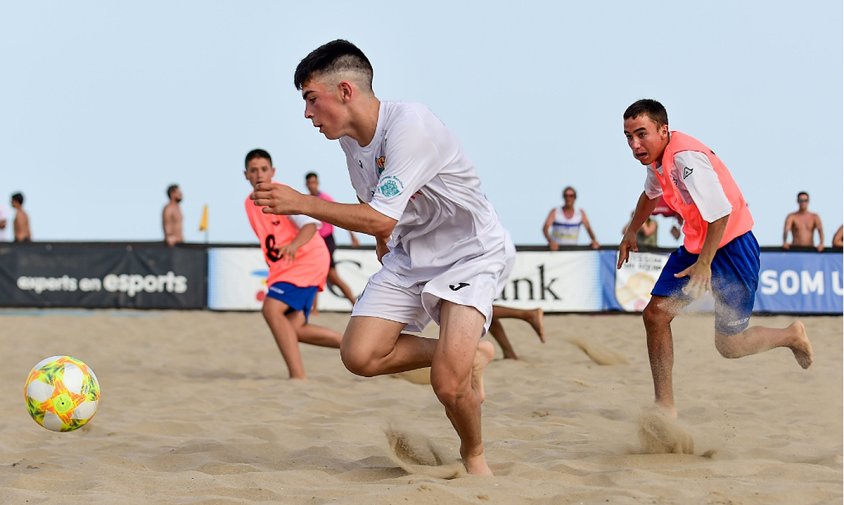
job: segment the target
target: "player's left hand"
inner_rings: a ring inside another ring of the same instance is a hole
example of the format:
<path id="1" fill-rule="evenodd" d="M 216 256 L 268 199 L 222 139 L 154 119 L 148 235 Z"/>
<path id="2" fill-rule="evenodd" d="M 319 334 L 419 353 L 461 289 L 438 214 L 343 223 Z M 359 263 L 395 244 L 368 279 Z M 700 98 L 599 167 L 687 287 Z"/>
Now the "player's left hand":
<path id="1" fill-rule="evenodd" d="M 251 197 L 255 205 L 263 207 L 262 212 L 267 213 L 288 215 L 298 213 L 295 204 L 302 195 L 290 187 L 285 185 L 266 182 L 261 182 L 256 185 Z"/>
<path id="2" fill-rule="evenodd" d="M 683 293 L 695 300 L 707 292 L 711 291 L 711 266 L 705 263 L 700 262 L 696 262 L 688 268 L 673 275 L 677 278 L 689 277 L 689 281 L 683 289 Z"/>

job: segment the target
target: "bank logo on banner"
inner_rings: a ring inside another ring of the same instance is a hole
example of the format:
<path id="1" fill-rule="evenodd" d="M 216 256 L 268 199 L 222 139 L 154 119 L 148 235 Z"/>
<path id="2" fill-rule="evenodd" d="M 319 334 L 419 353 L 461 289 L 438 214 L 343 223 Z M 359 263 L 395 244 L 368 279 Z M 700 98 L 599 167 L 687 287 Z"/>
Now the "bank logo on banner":
<path id="1" fill-rule="evenodd" d="M 650 294 L 668 258 L 666 254 L 640 253 L 632 253 L 629 257 L 629 261 L 617 272 L 615 282 L 615 298 L 624 311 L 641 312 L 650 300 Z"/>

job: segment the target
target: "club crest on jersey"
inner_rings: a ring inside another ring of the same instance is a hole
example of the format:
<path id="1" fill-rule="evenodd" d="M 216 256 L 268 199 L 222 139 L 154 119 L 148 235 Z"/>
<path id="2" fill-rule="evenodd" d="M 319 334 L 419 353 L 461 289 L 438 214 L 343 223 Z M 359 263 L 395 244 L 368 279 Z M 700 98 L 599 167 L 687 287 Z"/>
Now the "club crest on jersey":
<path id="1" fill-rule="evenodd" d="M 388 198 L 394 197 L 400 194 L 403 190 L 403 184 L 396 176 L 387 176 L 382 179 L 379 184 L 378 191 L 384 196 Z"/>
<path id="2" fill-rule="evenodd" d="M 383 172 L 385 168 L 385 156 L 382 155 L 376 159 L 376 164 L 378 175 L 380 176 Z"/>

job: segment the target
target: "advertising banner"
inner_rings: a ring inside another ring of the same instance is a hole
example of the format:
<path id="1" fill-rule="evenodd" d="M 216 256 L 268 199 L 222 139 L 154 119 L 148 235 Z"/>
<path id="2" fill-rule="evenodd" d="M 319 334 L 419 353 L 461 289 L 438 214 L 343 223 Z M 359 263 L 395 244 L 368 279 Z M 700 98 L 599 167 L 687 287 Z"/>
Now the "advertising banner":
<path id="1" fill-rule="evenodd" d="M 160 244 L 84 244 L 30 243 L 30 244 L 0 244 L 0 306 L 11 307 L 150 308 L 200 309 L 205 307 L 207 296 L 205 285 L 206 271 L 206 254 L 204 249 L 170 248 Z"/>
<path id="2" fill-rule="evenodd" d="M 844 291 L 842 284 L 842 254 L 838 252 L 796 252 L 762 251 L 760 258 L 761 265 L 759 283 L 755 298 L 754 313 L 780 313 L 841 314 Z M 641 311 L 650 299 L 650 292 L 671 252 L 631 253 L 629 262 L 616 271 L 617 252 L 609 250 L 601 251 L 605 310 Z M 690 306 L 688 310 L 706 311 L 714 308 L 714 301 L 710 294 Z"/>
<path id="3" fill-rule="evenodd" d="M 833 252 L 827 253 L 803 252 L 763 252 L 761 256 L 761 267 L 759 287 L 756 294 L 754 312 L 789 313 L 842 313 L 842 301 L 844 293 L 842 286 L 842 254 Z"/>
<path id="4" fill-rule="evenodd" d="M 537 307 L 549 312 L 589 312 L 602 310 L 602 299 L 600 259 L 598 252 L 591 251 L 560 251 L 556 252 L 524 251 L 517 253 L 515 266 L 503 291 L 494 303 L 517 308 L 533 308 Z"/>
<path id="5" fill-rule="evenodd" d="M 266 280 L 268 269 L 259 246 L 244 248 L 209 248 L 208 265 L 208 287 L 209 293 L 208 308 L 215 310 L 260 310 L 267 289 Z M 334 254 L 338 275 L 348 284 L 352 292 L 356 295 L 362 292 L 370 276 L 380 268 L 374 249 L 337 249 Z M 328 285 L 324 291 L 318 294 L 317 305 L 318 310 L 337 311 L 351 311 L 351 304 L 334 285 Z"/>
<path id="6" fill-rule="evenodd" d="M 600 269 L 600 259 L 596 251 L 567 251 L 550 254 L 546 252 L 519 252 L 513 271 L 496 303 L 512 307 L 529 308 L 540 307 L 548 311 L 600 311 L 602 307 Z M 259 249 L 255 248 L 213 248 L 209 250 L 208 307 L 215 310 L 259 310 L 266 290 L 267 267 Z M 368 280 L 380 267 L 373 249 L 354 249 L 344 248 L 335 250 L 336 270 L 355 295 L 361 293 Z M 318 310 L 339 311 L 351 311 L 351 305 L 336 287 L 329 285 L 319 295 L 317 304 Z"/>

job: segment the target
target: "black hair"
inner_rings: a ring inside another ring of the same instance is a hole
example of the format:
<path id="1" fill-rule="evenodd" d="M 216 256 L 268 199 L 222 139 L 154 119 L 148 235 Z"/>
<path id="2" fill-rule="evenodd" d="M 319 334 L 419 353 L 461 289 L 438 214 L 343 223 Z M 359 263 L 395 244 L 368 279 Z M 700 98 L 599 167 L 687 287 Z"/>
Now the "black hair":
<path id="1" fill-rule="evenodd" d="M 24 197 L 22 193 L 18 192 L 15 193 L 11 195 L 11 200 L 20 204 L 21 205 L 23 205 L 24 201 Z"/>
<path id="2" fill-rule="evenodd" d="M 171 198 L 173 193 L 174 192 L 179 188 L 178 184 L 172 184 L 167 187 L 166 193 L 168 198 Z"/>
<path id="3" fill-rule="evenodd" d="M 294 85 L 297 90 L 301 90 L 305 83 L 317 74 L 330 73 L 341 71 L 354 71 L 363 73 L 370 89 L 372 88 L 373 69 L 369 60 L 359 48 L 347 40 L 337 39 L 321 46 L 314 50 L 301 60 L 294 73 Z"/>
<path id="4" fill-rule="evenodd" d="M 253 149 L 246 155 L 244 163 L 245 167 L 253 159 L 259 158 L 263 158 L 268 160 L 271 166 L 272 164 L 272 159 L 270 155 L 266 150 L 262 149 Z"/>
<path id="5" fill-rule="evenodd" d="M 309 178 L 313 177 L 318 179 L 318 174 L 314 172 L 308 172 L 305 176 L 305 178 L 306 182 Z"/>
<path id="6" fill-rule="evenodd" d="M 624 120 L 636 118 L 644 113 L 659 126 L 668 125 L 668 115 L 664 106 L 658 101 L 651 99 L 640 99 L 629 106 L 624 113 L 623 118 Z"/>

